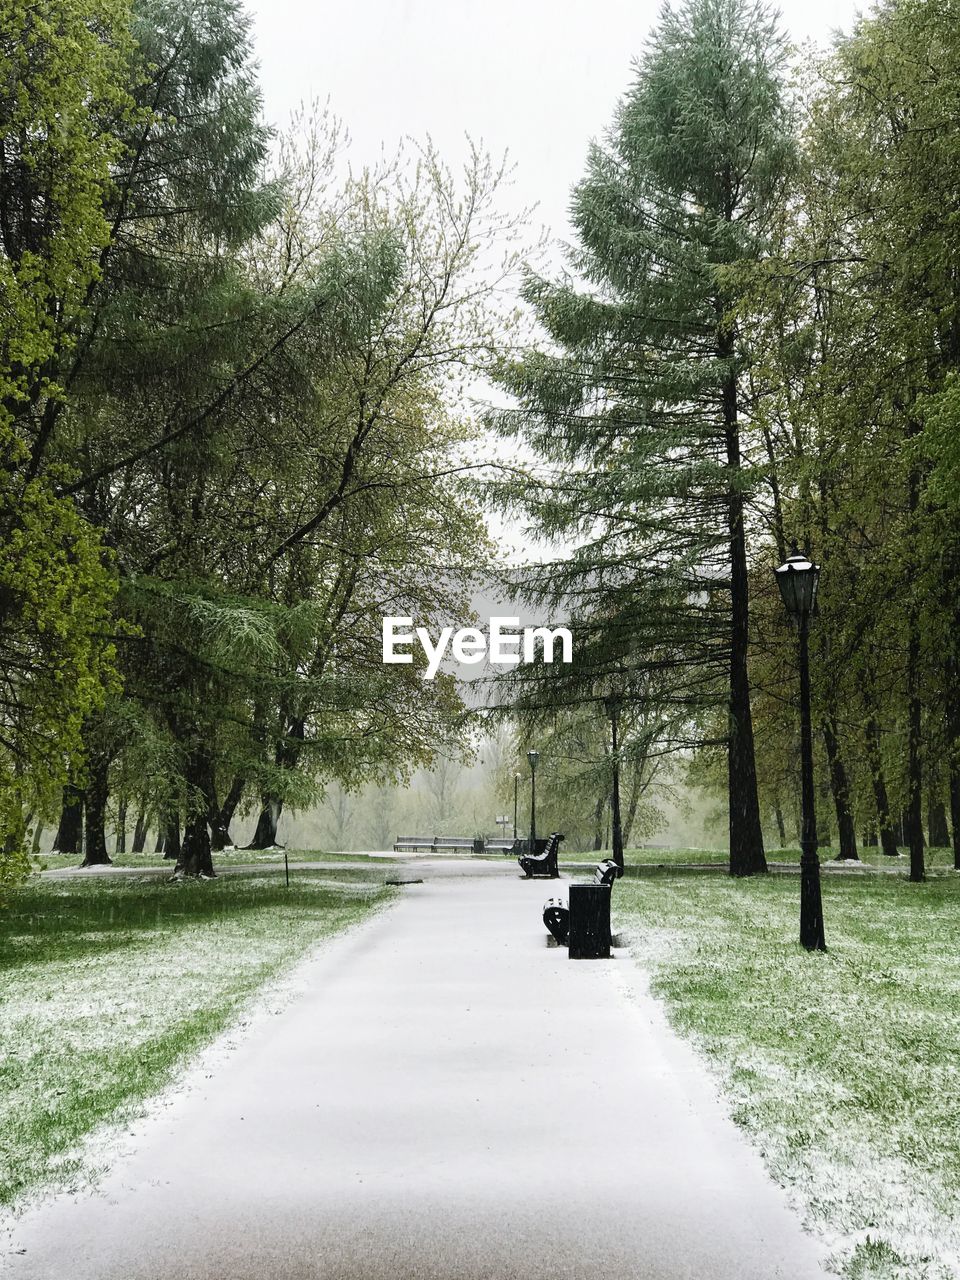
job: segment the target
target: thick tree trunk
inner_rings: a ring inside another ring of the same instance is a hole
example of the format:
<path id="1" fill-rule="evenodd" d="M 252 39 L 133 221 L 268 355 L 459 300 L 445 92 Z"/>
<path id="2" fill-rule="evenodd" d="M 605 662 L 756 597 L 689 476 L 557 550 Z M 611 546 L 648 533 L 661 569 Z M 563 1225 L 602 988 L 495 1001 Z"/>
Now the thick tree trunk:
<path id="1" fill-rule="evenodd" d="M 116 830 L 115 852 L 121 854 L 126 853 L 126 828 L 127 802 L 125 798 L 118 803 L 117 832 Z"/>
<path id="2" fill-rule="evenodd" d="M 175 809 L 170 811 L 165 815 L 162 839 L 163 856 L 164 860 L 179 862 L 181 851 L 181 836 L 179 812 Z"/>
<path id="3" fill-rule="evenodd" d="M 147 834 L 147 823 L 145 810 L 141 809 L 138 814 L 135 825 L 132 848 L 132 852 L 136 854 L 142 853 L 145 847 Z"/>
<path id="4" fill-rule="evenodd" d="M 202 813 L 195 813 L 189 817 L 185 825 L 182 845 L 175 872 L 177 877 L 194 877 L 213 878 L 215 874 L 213 864 L 210 839 L 206 815 Z"/>
<path id="5" fill-rule="evenodd" d="M 727 498 L 729 549 L 731 573 L 731 624 L 730 643 L 728 791 L 729 811 L 730 873 L 735 876 L 746 876 L 766 871 L 758 793 L 747 659 L 749 632 L 749 597 L 742 494 L 739 485 L 741 476 L 736 377 L 732 373 L 723 384 L 723 404 L 726 453 L 730 482 Z M 734 355 L 733 338 L 728 329 L 720 328 L 718 353 L 722 359 L 732 360 Z"/>
<path id="6" fill-rule="evenodd" d="M 35 827 L 34 832 L 31 851 L 33 855 L 37 855 L 40 851 L 40 847 L 45 824 L 38 820 Z"/>
<path id="7" fill-rule="evenodd" d="M 212 762 L 203 748 L 194 748 L 187 759 L 186 778 L 190 794 L 195 798 L 192 809 L 188 811 L 175 872 L 176 877 L 198 877 L 211 878 L 215 876 L 208 823 L 208 814 L 212 804 L 213 780 Z"/>
<path id="8" fill-rule="evenodd" d="M 850 791 L 848 778 L 841 754 L 837 726 L 832 716 L 826 716 L 823 721 L 822 730 L 828 758 L 830 784 L 838 826 L 840 860 L 859 860 L 856 844 L 856 831 L 850 804 Z"/>
<path id="9" fill-rule="evenodd" d="M 107 851 L 105 835 L 105 823 L 108 794 L 108 778 L 109 764 L 105 758 L 94 756 L 88 760 L 88 782 L 84 792 L 85 852 L 81 865 L 85 867 L 111 864 L 111 859 Z"/>
<path id="10" fill-rule="evenodd" d="M 264 850 L 277 847 L 277 830 L 283 806 L 282 800 L 264 795 L 262 799 L 262 806 L 254 836 L 250 844 L 246 847 L 251 850 Z"/>
<path id="11" fill-rule="evenodd" d="M 216 797 L 216 779 L 214 775 L 214 763 L 204 751 L 197 751 L 193 764 L 197 789 L 204 798 L 206 806 L 206 819 L 210 827 L 210 848 L 219 852 L 231 844 L 229 831 L 221 819 L 220 801 Z"/>
<path id="12" fill-rule="evenodd" d="M 67 854 L 79 854 L 81 850 L 83 829 L 83 792 L 71 782 L 64 786 L 60 820 L 53 845 L 52 852 Z"/>

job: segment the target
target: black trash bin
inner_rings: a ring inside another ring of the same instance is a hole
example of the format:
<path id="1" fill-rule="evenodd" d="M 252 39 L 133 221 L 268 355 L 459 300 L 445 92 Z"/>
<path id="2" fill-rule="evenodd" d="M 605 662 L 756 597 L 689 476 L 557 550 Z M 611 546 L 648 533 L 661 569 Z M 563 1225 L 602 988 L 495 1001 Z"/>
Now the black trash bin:
<path id="1" fill-rule="evenodd" d="M 569 897 L 568 943 L 569 959 L 609 958 L 611 946 L 611 924 L 610 920 L 611 894 L 610 885 L 592 883 L 570 884 Z"/>

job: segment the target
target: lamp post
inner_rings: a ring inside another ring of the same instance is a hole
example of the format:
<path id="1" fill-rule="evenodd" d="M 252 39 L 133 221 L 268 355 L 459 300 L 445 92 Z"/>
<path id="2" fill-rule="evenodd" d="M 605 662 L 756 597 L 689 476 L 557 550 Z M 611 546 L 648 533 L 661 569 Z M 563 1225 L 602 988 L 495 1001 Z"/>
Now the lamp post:
<path id="1" fill-rule="evenodd" d="M 612 693 L 604 700 L 611 726 L 612 778 L 611 812 L 612 822 L 612 856 L 622 876 L 624 868 L 624 860 L 620 802 L 619 751 L 619 721 L 620 699 L 616 693 Z"/>
<path id="2" fill-rule="evenodd" d="M 530 855 L 536 855 L 536 794 L 535 787 L 536 767 L 540 754 L 537 750 L 531 750 L 526 753 L 531 769 L 531 812 L 529 846 Z"/>
<path id="3" fill-rule="evenodd" d="M 520 779 L 521 775 L 518 771 L 515 775 L 514 802 L 513 825 L 513 839 L 517 840 L 518 812 L 518 792 Z"/>
<path id="4" fill-rule="evenodd" d="M 810 698 L 809 651 L 808 643 L 810 618 L 815 604 L 820 570 L 806 555 L 800 554 L 794 544 L 788 559 L 773 572 L 785 607 L 797 628 L 799 637 L 800 708 L 801 724 L 801 875 L 800 942 L 808 950 L 826 950 L 824 933 L 814 800 L 813 752 Z"/>

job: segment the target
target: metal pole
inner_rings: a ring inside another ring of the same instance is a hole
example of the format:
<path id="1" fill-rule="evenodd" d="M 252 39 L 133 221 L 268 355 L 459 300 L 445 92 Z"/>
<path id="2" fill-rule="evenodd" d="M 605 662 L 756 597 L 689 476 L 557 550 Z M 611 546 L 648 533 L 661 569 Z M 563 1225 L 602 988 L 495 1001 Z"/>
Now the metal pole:
<path id="1" fill-rule="evenodd" d="M 615 698 L 610 706 L 613 771 L 612 800 L 612 849 L 613 859 L 622 873 L 624 867 L 624 858 L 621 819 L 620 802 L 618 744 L 618 727 L 619 705 Z"/>
<path id="2" fill-rule="evenodd" d="M 517 840 L 518 812 L 518 790 L 520 777 L 519 773 L 515 773 L 515 780 L 514 808 L 513 819 L 513 839 Z"/>
<path id="3" fill-rule="evenodd" d="M 290 881 L 289 874 L 288 854 L 286 849 L 284 849 L 284 861 L 285 867 L 286 887 L 289 888 Z"/>
<path id="4" fill-rule="evenodd" d="M 800 708 L 801 716 L 801 806 L 802 810 L 801 865 L 800 942 L 806 950 L 826 950 L 821 897 L 820 866 L 817 849 L 814 789 L 808 635 L 809 631 L 809 616 L 804 614 L 799 621 Z"/>
<path id="5" fill-rule="evenodd" d="M 536 855 L 536 824 L 535 805 L 536 801 L 535 796 L 535 763 L 531 759 L 531 811 L 530 834 L 530 844 L 529 851 L 531 855 Z"/>

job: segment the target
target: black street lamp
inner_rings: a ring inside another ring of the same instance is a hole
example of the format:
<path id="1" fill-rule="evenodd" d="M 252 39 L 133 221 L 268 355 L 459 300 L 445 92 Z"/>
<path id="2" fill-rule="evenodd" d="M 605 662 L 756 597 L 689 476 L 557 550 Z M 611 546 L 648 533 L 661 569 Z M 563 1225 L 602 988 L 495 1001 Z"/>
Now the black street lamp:
<path id="1" fill-rule="evenodd" d="M 531 813 L 530 830 L 529 853 L 535 857 L 537 851 L 536 844 L 536 811 L 535 772 L 540 753 L 535 750 L 531 750 L 526 753 L 531 769 Z"/>
<path id="2" fill-rule="evenodd" d="M 624 859 L 620 802 L 619 745 L 619 723 L 620 697 L 615 693 L 610 695 L 604 700 L 610 720 L 611 730 L 612 773 L 612 794 L 611 799 L 612 821 L 612 856 L 622 876 L 624 868 Z"/>
<path id="3" fill-rule="evenodd" d="M 815 605 L 820 568 L 805 555 L 799 553 L 794 545 L 790 556 L 774 573 L 785 608 L 799 631 L 799 652 L 801 736 L 801 807 L 802 811 L 800 937 L 801 945 L 808 950 L 826 950 L 824 931 L 815 814 L 808 637 L 810 618 Z"/>
<path id="4" fill-rule="evenodd" d="M 514 802 L 513 827 L 513 839 L 517 840 L 518 814 L 518 792 L 520 779 L 521 775 L 518 771 L 515 775 Z"/>

